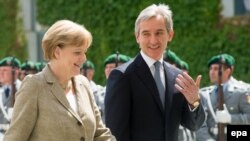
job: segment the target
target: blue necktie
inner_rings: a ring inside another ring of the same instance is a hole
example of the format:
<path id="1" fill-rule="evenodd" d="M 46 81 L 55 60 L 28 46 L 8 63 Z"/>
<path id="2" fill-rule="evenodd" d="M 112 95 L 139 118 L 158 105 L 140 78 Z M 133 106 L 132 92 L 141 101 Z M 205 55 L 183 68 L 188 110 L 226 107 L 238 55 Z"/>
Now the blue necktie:
<path id="1" fill-rule="evenodd" d="M 160 98 L 164 108 L 165 106 L 165 89 L 163 84 L 161 80 L 160 74 L 160 70 L 161 64 L 159 61 L 156 61 L 154 64 L 155 68 L 155 72 L 154 77 L 158 90 L 159 94 L 160 94 Z"/>
<path id="2" fill-rule="evenodd" d="M 5 87 L 5 91 L 4 89 L 6 100 L 8 98 L 10 93 L 10 89 L 7 87 L 6 89 Z"/>

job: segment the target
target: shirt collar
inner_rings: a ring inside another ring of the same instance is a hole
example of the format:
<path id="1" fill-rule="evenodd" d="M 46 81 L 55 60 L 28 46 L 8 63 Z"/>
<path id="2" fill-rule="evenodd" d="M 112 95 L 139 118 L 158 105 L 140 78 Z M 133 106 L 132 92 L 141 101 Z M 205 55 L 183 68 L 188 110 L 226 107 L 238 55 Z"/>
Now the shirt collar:
<path id="1" fill-rule="evenodd" d="M 159 60 L 155 60 L 146 55 L 141 49 L 140 54 L 141 54 L 143 59 L 145 60 L 146 64 L 150 67 L 152 67 L 156 61 L 159 61 L 162 65 L 163 63 L 163 55 Z"/>

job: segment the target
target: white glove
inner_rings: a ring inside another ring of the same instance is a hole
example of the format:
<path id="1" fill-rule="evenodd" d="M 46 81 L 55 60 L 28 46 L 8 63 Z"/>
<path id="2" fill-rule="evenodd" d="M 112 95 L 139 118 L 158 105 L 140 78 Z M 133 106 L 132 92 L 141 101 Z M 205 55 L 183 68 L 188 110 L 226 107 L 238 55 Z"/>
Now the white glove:
<path id="1" fill-rule="evenodd" d="M 205 141 L 216 141 L 213 139 L 208 139 Z"/>
<path id="2" fill-rule="evenodd" d="M 226 106 L 225 105 L 224 103 L 223 108 L 224 106 L 224 110 L 217 110 L 216 112 L 215 119 L 216 117 L 216 122 L 219 123 L 231 123 L 231 119 L 232 121 L 230 113 L 228 111 Z"/>

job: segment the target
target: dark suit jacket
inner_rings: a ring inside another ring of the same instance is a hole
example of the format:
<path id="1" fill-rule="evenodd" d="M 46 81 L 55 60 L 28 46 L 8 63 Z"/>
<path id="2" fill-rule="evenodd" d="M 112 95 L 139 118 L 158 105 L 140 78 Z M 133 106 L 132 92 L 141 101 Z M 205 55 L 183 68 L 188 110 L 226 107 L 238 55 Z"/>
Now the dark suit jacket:
<path id="1" fill-rule="evenodd" d="M 176 141 L 178 136 L 178 128 L 180 123 L 184 126 L 192 130 L 197 130 L 202 124 L 205 118 L 203 107 L 201 105 L 193 112 L 191 112 L 183 95 L 174 88 L 176 75 L 182 72 L 164 61 L 164 66 L 166 81 L 166 93 L 165 108 L 162 106 L 156 84 L 148 66 L 140 54 L 135 59 L 117 68 L 112 71 L 107 82 L 107 85 L 105 101 L 105 118 L 107 127 L 109 127 L 113 135 L 115 135 L 118 141 Z"/>

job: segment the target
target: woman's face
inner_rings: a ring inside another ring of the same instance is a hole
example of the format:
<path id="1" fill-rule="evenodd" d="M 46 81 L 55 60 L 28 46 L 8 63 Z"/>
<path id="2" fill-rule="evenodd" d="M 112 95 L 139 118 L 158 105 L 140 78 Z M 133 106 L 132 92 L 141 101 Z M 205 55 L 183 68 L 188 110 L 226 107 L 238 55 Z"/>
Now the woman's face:
<path id="1" fill-rule="evenodd" d="M 65 76 L 73 77 L 74 76 L 80 74 L 80 69 L 82 65 L 86 60 L 86 53 L 87 49 L 84 45 L 77 47 L 79 46 L 69 45 L 71 46 L 67 46 L 63 48 L 61 48 L 57 47 L 56 52 L 55 50 L 56 57 L 58 61 L 57 60 L 59 67 L 60 65 L 62 70 L 65 74 Z"/>

